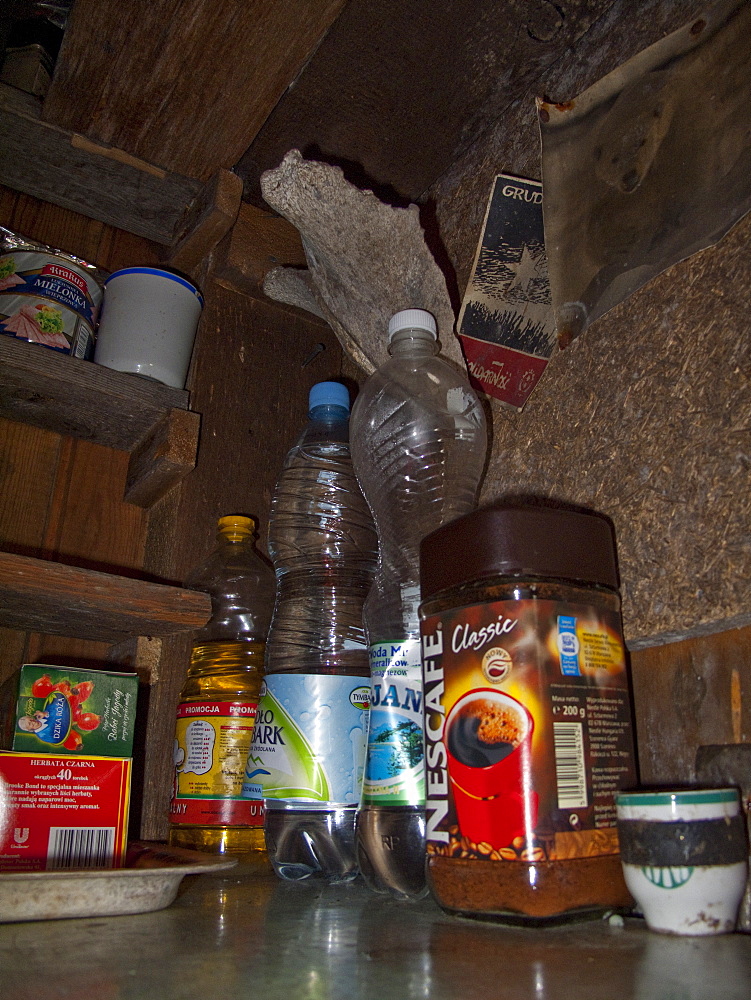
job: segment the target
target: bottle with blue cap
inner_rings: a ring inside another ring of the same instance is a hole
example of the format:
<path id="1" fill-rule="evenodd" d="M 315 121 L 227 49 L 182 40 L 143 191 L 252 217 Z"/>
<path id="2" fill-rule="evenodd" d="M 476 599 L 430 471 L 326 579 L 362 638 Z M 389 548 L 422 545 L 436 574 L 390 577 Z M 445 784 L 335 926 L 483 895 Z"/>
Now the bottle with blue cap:
<path id="1" fill-rule="evenodd" d="M 309 421 L 286 458 L 272 498 L 268 544 L 277 579 L 276 601 L 266 647 L 265 672 L 243 787 L 244 798 L 264 800 L 266 845 L 275 872 L 286 881 L 316 878 L 332 882 L 349 881 L 358 875 L 354 839 L 355 819 L 363 775 L 369 707 L 369 662 L 361 611 L 373 578 L 377 555 L 377 539 L 372 518 L 353 471 L 349 446 L 349 392 L 341 382 L 320 382 L 309 391 Z"/>

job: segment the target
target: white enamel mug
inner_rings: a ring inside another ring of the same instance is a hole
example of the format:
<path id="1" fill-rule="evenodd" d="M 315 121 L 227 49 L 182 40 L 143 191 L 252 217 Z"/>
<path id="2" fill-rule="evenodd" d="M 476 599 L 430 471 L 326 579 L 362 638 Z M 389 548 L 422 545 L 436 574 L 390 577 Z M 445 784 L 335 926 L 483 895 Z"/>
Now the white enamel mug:
<path id="1" fill-rule="evenodd" d="M 686 935 L 709 935 L 734 931 L 739 905 L 745 889 L 748 861 L 748 848 L 739 792 L 733 788 L 625 792 L 616 796 L 618 831 L 621 857 L 626 884 L 640 907 L 649 928 L 662 933 Z"/>
<path id="2" fill-rule="evenodd" d="M 94 354 L 96 363 L 121 371 L 142 375 L 179 389 L 184 388 L 194 340 L 203 305 L 203 299 L 197 287 L 181 276 L 165 270 L 147 267 L 132 267 L 114 272 L 105 282 L 104 295 Z"/>

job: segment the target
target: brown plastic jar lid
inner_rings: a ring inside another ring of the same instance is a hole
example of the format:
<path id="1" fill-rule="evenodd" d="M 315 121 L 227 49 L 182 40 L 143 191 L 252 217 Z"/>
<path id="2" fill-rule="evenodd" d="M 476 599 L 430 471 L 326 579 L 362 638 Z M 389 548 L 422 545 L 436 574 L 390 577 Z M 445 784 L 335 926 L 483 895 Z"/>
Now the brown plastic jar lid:
<path id="1" fill-rule="evenodd" d="M 500 576 L 547 578 L 570 581 L 586 585 L 599 585 L 617 590 L 618 580 L 615 541 L 611 522 L 604 516 L 594 512 L 554 506 L 499 502 L 476 510 L 441 527 L 425 537 L 420 545 L 420 570 L 421 596 L 424 601 L 441 592 L 469 582 Z"/>

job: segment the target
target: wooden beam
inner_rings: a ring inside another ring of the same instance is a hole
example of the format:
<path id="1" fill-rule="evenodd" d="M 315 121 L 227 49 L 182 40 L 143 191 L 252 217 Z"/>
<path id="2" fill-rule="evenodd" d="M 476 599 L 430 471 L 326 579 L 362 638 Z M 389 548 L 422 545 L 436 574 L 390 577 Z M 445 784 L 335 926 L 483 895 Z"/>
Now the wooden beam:
<path id="1" fill-rule="evenodd" d="M 194 468 L 199 440 L 200 418 L 198 414 L 185 410 L 171 409 L 149 432 L 132 453 L 129 464 L 124 498 L 126 502 L 148 509 L 166 494 L 186 475 Z"/>
<path id="2" fill-rule="evenodd" d="M 180 228 L 184 225 L 186 207 L 202 194 L 202 185 L 197 181 L 168 172 L 114 147 L 97 143 L 28 115 L 0 107 L 0 184 L 164 245 L 172 245 Z"/>
<path id="3" fill-rule="evenodd" d="M 126 640 L 110 647 L 106 657 L 108 664 L 121 671 L 133 672 L 138 675 L 141 684 L 152 686 L 159 680 L 159 669 L 162 652 L 163 639 L 154 637 L 138 636 Z"/>
<path id="4" fill-rule="evenodd" d="M 182 233 L 175 247 L 166 254 L 164 261 L 171 267 L 191 274 L 223 238 L 234 224 L 240 210 L 243 186 L 240 177 L 224 169 L 218 171 L 188 208 L 178 230 L 182 229 Z"/>
<path id="5" fill-rule="evenodd" d="M 284 218 L 243 202 L 231 232 L 217 248 L 214 258 L 213 276 L 224 287 L 256 296 L 260 293 L 263 280 L 268 271 L 279 265 L 306 267 L 306 260 L 299 233 L 295 227 Z"/>
<path id="6" fill-rule="evenodd" d="M 43 114 L 46 121 L 118 147 L 174 172 L 207 180 L 220 168 L 231 168 L 240 158 L 283 93 L 295 79 L 344 5 L 346 0 L 308 0 L 290 5 L 289 0 L 181 0 L 177 15 L 174 0 L 151 0 L 148 4 L 120 0 L 78 0 L 71 13 Z"/>
<path id="7" fill-rule="evenodd" d="M 352 183 L 375 190 L 384 201 L 417 200 L 454 162 L 459 154 L 488 128 L 502 121 L 509 104 L 532 102 L 541 74 L 556 59 L 569 59 L 572 44 L 614 4 L 614 0 L 535 0 L 506 0 L 502 3 L 410 0 L 350 0 L 294 84 L 282 96 L 236 168 L 245 183 L 245 198 L 261 205 L 259 179 L 263 171 L 277 166 L 290 148 L 297 148 L 306 156 L 340 164 Z M 625 21 L 637 18 L 644 0 L 631 0 Z M 498 158 L 490 158 L 496 172 L 506 167 Z"/>
<path id="8" fill-rule="evenodd" d="M 0 626 L 117 643 L 134 636 L 166 636 L 195 629 L 205 624 L 210 615 L 210 600 L 206 594 L 129 577 L 123 577 L 0 551 Z"/>

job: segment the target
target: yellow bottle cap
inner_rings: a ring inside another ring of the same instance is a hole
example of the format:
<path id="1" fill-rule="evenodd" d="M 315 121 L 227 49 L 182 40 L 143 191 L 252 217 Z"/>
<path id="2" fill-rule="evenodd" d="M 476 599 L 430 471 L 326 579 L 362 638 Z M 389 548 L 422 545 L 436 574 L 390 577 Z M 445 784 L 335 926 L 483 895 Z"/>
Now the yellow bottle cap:
<path id="1" fill-rule="evenodd" d="M 254 534 L 255 528 L 255 521 L 252 517 L 241 515 L 229 515 L 219 518 L 217 524 L 218 530 L 223 536 L 232 540 L 237 540 Z"/>

